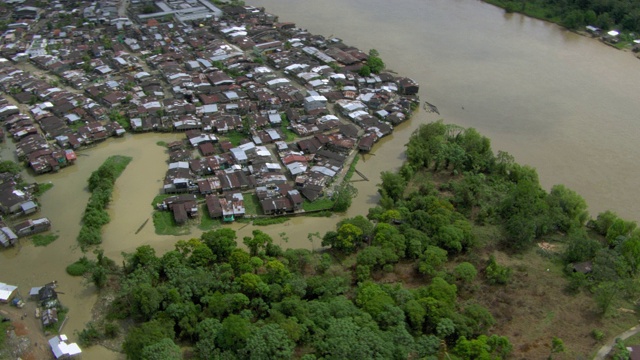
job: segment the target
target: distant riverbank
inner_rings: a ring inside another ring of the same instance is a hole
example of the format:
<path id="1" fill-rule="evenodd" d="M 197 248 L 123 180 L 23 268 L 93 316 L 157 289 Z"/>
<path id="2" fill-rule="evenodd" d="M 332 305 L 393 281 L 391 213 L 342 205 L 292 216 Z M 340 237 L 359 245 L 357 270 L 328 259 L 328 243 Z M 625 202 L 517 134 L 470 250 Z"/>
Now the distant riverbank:
<path id="1" fill-rule="evenodd" d="M 619 50 L 627 51 L 631 51 L 635 45 L 634 40 L 637 39 L 632 31 L 627 30 L 627 32 L 615 30 L 618 35 L 608 35 L 607 30 L 620 29 L 624 28 L 623 24 L 614 23 L 607 12 L 596 15 L 595 11 L 591 9 L 574 9 L 569 6 L 564 8 L 554 3 L 545 3 L 546 6 L 533 2 L 525 2 L 505 0 L 482 0 L 482 1 L 500 8 L 504 9 L 506 13 L 518 13 L 522 15 L 555 24 L 567 30 L 582 36 L 593 38 L 597 38 L 603 43 Z M 594 33 L 586 30 L 589 28 L 598 30 Z M 640 57 L 634 53 L 635 58 Z M 623 21 L 626 21 L 626 15 Z"/>

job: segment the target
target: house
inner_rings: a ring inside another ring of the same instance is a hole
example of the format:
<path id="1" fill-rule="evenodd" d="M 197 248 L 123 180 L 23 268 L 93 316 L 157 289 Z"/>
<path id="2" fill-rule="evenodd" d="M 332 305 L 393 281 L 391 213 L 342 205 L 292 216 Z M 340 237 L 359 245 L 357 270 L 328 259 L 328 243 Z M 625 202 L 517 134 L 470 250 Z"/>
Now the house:
<path id="1" fill-rule="evenodd" d="M 0 192 L 0 211 L 5 214 L 11 214 L 19 212 L 22 210 L 21 205 L 29 201 L 30 201 L 29 195 L 23 191 L 16 189 L 12 187 L 4 187 Z"/>
<path id="2" fill-rule="evenodd" d="M 632 360 L 640 360 L 640 345 L 635 345 L 631 346 L 627 346 L 626 348 L 629 352 L 629 359 Z"/>
<path id="3" fill-rule="evenodd" d="M 58 322 L 58 316 L 57 309 L 55 308 L 49 308 L 51 309 L 47 309 L 42 312 L 41 317 L 42 325 L 46 327 L 47 326 L 52 325 Z"/>
<path id="4" fill-rule="evenodd" d="M 181 225 L 187 222 L 189 218 L 197 217 L 198 213 L 198 207 L 195 195 L 187 194 L 168 197 L 161 203 L 156 206 L 161 210 L 167 210 L 172 211 L 176 224 Z"/>
<path id="5" fill-rule="evenodd" d="M 593 268 L 593 265 L 591 261 L 584 261 L 586 262 L 582 262 L 573 264 L 573 272 L 578 272 L 583 274 L 587 274 L 592 272 Z"/>
<path id="6" fill-rule="evenodd" d="M 419 85 L 413 80 L 409 78 L 401 78 L 398 82 L 401 94 L 408 95 L 414 95 L 418 93 L 419 89 Z"/>
<path id="7" fill-rule="evenodd" d="M 39 287 L 37 298 L 40 305 L 46 308 L 52 308 L 58 305 L 58 293 L 54 290 L 55 282 L 46 285 L 40 288 Z"/>
<path id="8" fill-rule="evenodd" d="M 47 218 L 41 218 L 37 219 L 30 219 L 19 223 L 14 226 L 15 233 L 19 237 L 23 237 L 42 232 L 49 230 L 51 226 L 51 221 Z"/>
<path id="9" fill-rule="evenodd" d="M 9 303 L 16 293 L 17 287 L 12 285 L 7 284 L 0 282 L 0 303 Z"/>
<path id="10" fill-rule="evenodd" d="M 593 36 L 599 36 L 601 33 L 601 29 L 595 26 L 591 25 L 587 25 L 585 28 L 587 32 L 591 34 Z"/>
<path id="11" fill-rule="evenodd" d="M 10 228 L 6 226 L 2 226 L 0 229 L 0 245 L 1 245 L 6 248 L 7 247 L 12 246 L 17 242 L 18 238 L 18 237 Z"/>
<path id="12" fill-rule="evenodd" d="M 233 222 L 236 218 L 244 216 L 246 211 L 244 205 L 244 199 L 242 193 L 232 193 L 225 196 L 208 195 L 206 198 L 206 203 L 209 215 L 212 219 L 221 218 L 226 222 Z"/>
<path id="13" fill-rule="evenodd" d="M 79 357 L 82 352 L 78 345 L 75 343 L 68 343 L 68 338 L 63 334 L 52 338 L 48 341 L 54 356 L 57 359 L 66 359 Z"/>
<path id="14" fill-rule="evenodd" d="M 378 137 L 375 133 L 370 132 L 370 133 L 365 134 L 360 140 L 358 144 L 358 150 L 362 151 L 363 152 L 368 152 L 372 149 L 374 144 Z"/>

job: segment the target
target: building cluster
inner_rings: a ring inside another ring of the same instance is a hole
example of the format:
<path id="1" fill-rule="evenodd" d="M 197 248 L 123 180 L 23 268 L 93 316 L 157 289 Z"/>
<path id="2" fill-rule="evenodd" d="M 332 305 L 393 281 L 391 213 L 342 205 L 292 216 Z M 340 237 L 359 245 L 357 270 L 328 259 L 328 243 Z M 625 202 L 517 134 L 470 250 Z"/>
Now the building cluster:
<path id="1" fill-rule="evenodd" d="M 39 205 L 33 193 L 35 189 L 32 185 L 26 187 L 21 185 L 22 181 L 19 175 L 14 175 L 5 171 L 5 173 L 0 173 L 0 244 L 3 248 L 15 245 L 19 238 L 27 236 L 48 230 L 51 226 L 50 221 L 46 218 L 31 219 L 25 218 L 38 212 Z"/>
<path id="2" fill-rule="evenodd" d="M 303 199 L 314 202 L 343 173 L 355 151 L 370 151 L 376 141 L 392 132 L 394 126 L 408 119 L 417 102 L 418 83 L 389 72 L 370 74 L 360 70 L 367 64 L 368 54 L 335 38 L 314 35 L 256 7 L 226 5 L 220 9 L 207 0 L 131 1 L 127 9 L 114 1 L 86 2 L 57 0 L 50 2 L 32 16 L 13 15 L 14 21 L 0 38 L 0 55 L 8 59 L 0 70 L 0 88 L 6 96 L 0 102 L 0 118 L 16 144 L 18 155 L 37 173 L 53 171 L 74 162 L 76 150 L 109 137 L 124 134 L 123 124 L 134 132 L 160 131 L 185 133 L 184 140 L 168 144 L 169 164 L 161 192 L 177 195 L 160 206 L 173 212 L 179 224 L 198 214 L 191 202 L 204 199 L 210 216 L 229 220 L 245 214 L 241 194 L 257 194 L 264 215 L 301 211 Z M 38 76 L 29 70 L 32 66 L 47 76 Z M 21 6 L 32 6 L 26 0 Z"/>

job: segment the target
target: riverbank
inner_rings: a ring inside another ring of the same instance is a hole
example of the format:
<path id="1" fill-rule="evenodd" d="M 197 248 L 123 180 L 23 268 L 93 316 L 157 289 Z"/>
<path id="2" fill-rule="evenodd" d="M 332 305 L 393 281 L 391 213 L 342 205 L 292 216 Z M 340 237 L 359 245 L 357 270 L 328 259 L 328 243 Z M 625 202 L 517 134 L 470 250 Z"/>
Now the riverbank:
<path id="1" fill-rule="evenodd" d="M 604 31 L 594 26 L 599 19 L 595 19 L 595 12 L 592 19 L 588 19 L 588 23 L 584 23 L 585 19 L 585 14 L 576 13 L 574 9 L 572 14 L 557 14 L 557 9 L 553 7 L 544 8 L 539 6 L 534 2 L 515 2 L 500 0 L 481 0 L 484 2 L 502 9 L 508 14 L 513 13 L 518 13 L 536 19 L 554 24 L 579 35 L 597 39 L 601 42 L 616 49 L 626 51 L 632 52 L 636 58 L 640 58 L 640 54 L 633 50 L 638 44 L 633 40 L 637 40 L 633 32 L 620 32 L 616 30 L 611 34 L 605 31 L 619 27 L 614 24 Z M 561 15 L 565 15 L 564 19 Z"/>

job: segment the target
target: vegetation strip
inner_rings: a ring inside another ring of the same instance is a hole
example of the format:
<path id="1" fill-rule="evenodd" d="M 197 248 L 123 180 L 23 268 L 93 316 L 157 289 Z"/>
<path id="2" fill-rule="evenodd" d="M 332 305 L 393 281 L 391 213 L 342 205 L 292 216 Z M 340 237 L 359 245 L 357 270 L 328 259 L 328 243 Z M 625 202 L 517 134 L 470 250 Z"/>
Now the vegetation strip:
<path id="1" fill-rule="evenodd" d="M 116 155 L 108 158 L 97 170 L 93 172 L 88 181 L 88 187 L 91 194 L 82 219 L 82 226 L 77 239 L 83 249 L 91 245 L 96 245 L 102 243 L 102 227 L 111 221 L 106 209 L 111 200 L 113 190 L 116 179 L 120 176 L 132 159 L 131 157 Z"/>

